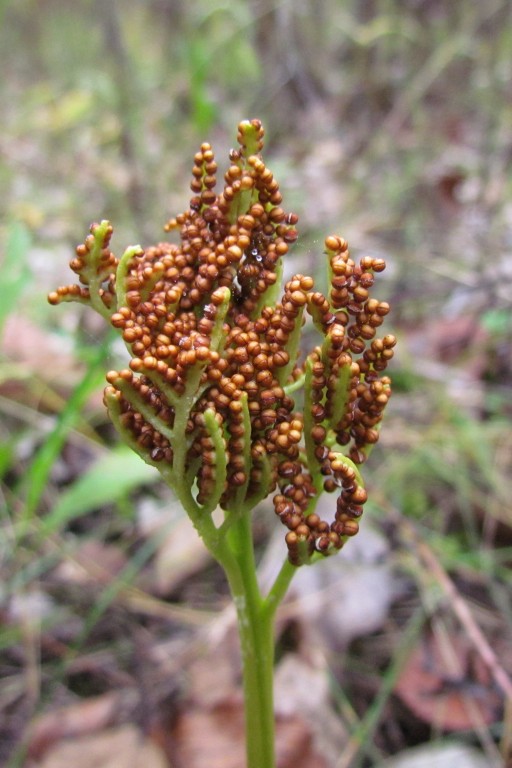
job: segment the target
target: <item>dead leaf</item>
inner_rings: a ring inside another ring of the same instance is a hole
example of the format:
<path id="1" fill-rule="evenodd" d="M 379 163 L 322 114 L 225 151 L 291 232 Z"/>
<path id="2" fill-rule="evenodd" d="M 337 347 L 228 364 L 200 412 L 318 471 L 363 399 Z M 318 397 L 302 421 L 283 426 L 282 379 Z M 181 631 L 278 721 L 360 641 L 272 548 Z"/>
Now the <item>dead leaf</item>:
<path id="1" fill-rule="evenodd" d="M 143 736 L 138 729 L 133 726 L 128 725 L 117 728 L 106 730 L 99 733 L 63 741 L 51 749 L 42 762 L 34 764 L 41 768 L 108 768 L 170 768 L 170 764 L 160 749 L 151 741 Z"/>
<path id="2" fill-rule="evenodd" d="M 211 647 L 205 653 L 194 658 L 187 670 L 188 689 L 190 698 L 196 705 L 206 709 L 211 708 L 227 700 L 240 685 L 241 675 L 241 664 L 238 644 L 234 631 L 226 634 L 226 645 Z"/>
<path id="3" fill-rule="evenodd" d="M 60 708 L 46 713 L 38 717 L 29 728 L 28 745 L 28 753 L 31 758 L 39 760 L 50 747 L 64 739 L 72 738 L 76 739 L 86 734 L 90 734 L 104 728 L 112 723 L 121 707 L 123 695 L 119 692 L 109 693 L 79 701 L 64 708 Z"/>
<path id="4" fill-rule="evenodd" d="M 68 583 L 83 584 L 109 584 L 122 570 L 126 563 L 126 555 L 117 545 L 107 544 L 95 539 L 86 540 L 74 551 L 73 556 L 59 564 L 54 572 L 56 578 Z"/>
<path id="5" fill-rule="evenodd" d="M 245 755 L 243 735 L 244 724 L 242 702 L 238 701 L 226 701 L 209 710 L 197 707 L 186 707 L 176 721 L 172 730 L 172 753 L 175 758 L 177 768 L 239 768 L 245 763 Z"/>
<path id="6" fill-rule="evenodd" d="M 437 635 L 429 634 L 410 654 L 395 689 L 397 695 L 416 717 L 438 730 L 447 731 L 470 730 L 483 724 L 489 725 L 501 719 L 502 701 L 500 694 L 493 686 L 486 669 L 479 658 L 472 656 L 468 644 L 461 635 L 449 634 L 449 643 L 442 643 Z"/>
<path id="7" fill-rule="evenodd" d="M 172 730 L 172 749 L 171 754 L 175 761 L 174 768 L 240 768 L 246 765 L 245 752 L 243 707 L 241 699 L 233 697 L 209 710 L 187 707 L 176 721 Z M 277 732 L 276 742 L 277 768 L 330 768 L 324 758 L 314 751 L 312 736 L 307 720 L 299 715 L 283 718 L 277 718 L 276 728 Z"/>
<path id="8" fill-rule="evenodd" d="M 310 752 L 319 765 L 324 765 L 328 768 L 336 765 L 336 759 L 347 739 L 346 731 L 341 721 L 332 708 L 327 667 L 324 656 L 319 652 L 309 654 L 308 661 L 297 654 L 289 653 L 281 661 L 276 669 L 275 680 L 275 708 L 277 717 L 283 722 L 287 720 L 302 723 L 303 737 L 307 737 Z M 304 764 L 308 767 L 316 762 Z M 284 764 L 296 765 L 291 761 Z"/>
<path id="9" fill-rule="evenodd" d="M 172 724 L 170 742 L 166 747 L 177 768 L 239 768 L 245 764 L 245 745 L 243 704 L 240 691 L 239 654 L 231 655 L 224 645 L 209 651 L 208 656 L 195 660 L 189 669 L 189 694 L 181 712 Z M 316 666 L 291 653 L 286 656 L 277 668 L 275 686 L 276 746 L 278 768 L 332 768 L 345 740 L 345 730 L 330 706 L 329 689 L 325 665 L 319 656 Z"/>
<path id="10" fill-rule="evenodd" d="M 357 537 L 349 542 L 339 557 L 328 558 L 314 567 L 299 569 L 291 586 L 288 601 L 281 612 L 282 616 L 291 616 L 303 621 L 331 647 L 340 648 L 349 644 L 354 638 L 368 634 L 380 628 L 385 621 L 392 603 L 399 591 L 399 585 L 393 572 L 388 543 L 383 536 L 369 525 L 363 525 Z"/>
<path id="11" fill-rule="evenodd" d="M 379 768 L 452 768 L 456 766 L 460 768 L 500 768 L 501 760 L 493 760 L 479 751 L 466 745 L 460 744 L 429 745 L 407 750 L 379 764 Z"/>
<path id="12" fill-rule="evenodd" d="M 155 587 L 159 594 L 168 594 L 188 578 L 201 571 L 212 558 L 209 554 L 188 517 L 178 520 L 164 539 L 155 556 L 155 564 L 156 582 Z"/>
<path id="13" fill-rule="evenodd" d="M 78 371 L 78 365 L 70 348 L 66 349 L 61 339 L 51 335 L 48 331 L 36 325 L 23 315 L 13 313 L 7 318 L 2 339 L 2 350 L 6 357 L 21 364 L 26 367 L 27 376 L 36 371 L 39 376 L 47 381 L 59 382 L 60 386 L 76 382 Z"/>

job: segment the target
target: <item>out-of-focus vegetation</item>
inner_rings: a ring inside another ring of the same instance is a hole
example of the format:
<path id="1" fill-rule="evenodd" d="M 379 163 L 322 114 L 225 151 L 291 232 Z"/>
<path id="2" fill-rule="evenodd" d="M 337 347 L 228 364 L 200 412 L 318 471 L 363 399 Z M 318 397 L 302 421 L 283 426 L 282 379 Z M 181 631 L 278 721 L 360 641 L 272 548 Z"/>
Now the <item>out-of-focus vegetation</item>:
<path id="1" fill-rule="evenodd" d="M 392 322 L 401 346 L 393 374 L 395 394 L 381 442 L 372 457 L 369 525 L 386 534 L 387 555 L 401 584 L 380 627 L 341 648 L 322 638 L 332 683 L 332 705 L 348 736 L 325 760 L 325 766 L 379 765 L 384 758 L 431 739 L 443 744 L 447 735 L 484 753 L 485 766 L 504 758 L 512 729 L 509 674 L 512 669 L 512 616 L 510 563 L 512 559 L 512 131 L 512 5 L 505 0 L 480 3 L 433 0 L 352 0 L 113 1 L 3 0 L 0 4 L 0 49 L 2 53 L 0 159 L 0 330 L 3 339 L 0 360 L 0 763 L 38 765 L 59 738 L 93 732 L 94 726 L 53 732 L 44 717 L 58 708 L 123 692 L 125 704 L 95 727 L 131 722 L 156 735 L 172 730 L 174 741 L 163 745 L 173 765 L 200 766 L 187 754 L 178 720 L 186 705 L 188 647 L 210 620 L 209 610 L 224 605 L 222 579 L 198 552 L 186 563 L 190 534 L 181 534 L 181 514 L 148 467 L 117 446 L 100 401 L 105 372 L 123 352 L 93 317 L 76 309 L 50 309 L 45 293 L 67 278 L 67 262 L 91 221 L 108 217 L 115 225 L 114 243 L 158 241 L 165 219 L 187 206 L 190 161 L 200 142 L 209 140 L 222 158 L 240 119 L 259 116 L 267 127 L 267 160 L 280 179 L 287 206 L 299 214 L 301 235 L 289 268 L 313 273 L 327 232 L 343 234 L 355 254 L 383 254 L 390 266 L 383 290 L 393 306 Z M 302 651 L 309 620 L 296 614 L 283 635 L 283 650 Z M 430 655 L 430 679 L 419 678 L 417 648 Z M 273 528 L 270 511 L 260 520 L 262 548 Z M 430 716 L 419 702 L 427 682 L 432 687 Z M 467 713 L 456 723 L 443 713 L 443 704 Z M 180 663 L 159 665 L 171 650 Z M 439 673 L 432 637 L 444 660 Z"/>

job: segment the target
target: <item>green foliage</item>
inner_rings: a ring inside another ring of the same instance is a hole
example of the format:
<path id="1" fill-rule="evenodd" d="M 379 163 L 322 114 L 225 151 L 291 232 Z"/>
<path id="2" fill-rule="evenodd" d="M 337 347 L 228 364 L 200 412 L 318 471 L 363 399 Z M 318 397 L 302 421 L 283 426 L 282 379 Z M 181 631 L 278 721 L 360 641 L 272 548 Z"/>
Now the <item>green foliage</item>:
<path id="1" fill-rule="evenodd" d="M 21 483 L 25 500 L 21 522 L 21 534 L 26 533 L 27 528 L 38 507 L 53 466 L 71 430 L 75 425 L 82 409 L 86 401 L 97 388 L 102 377 L 102 365 L 104 365 L 105 345 L 99 347 L 89 367 L 71 395 L 65 406 L 60 413 L 54 428 L 47 437 L 36 453 Z"/>
<path id="2" fill-rule="evenodd" d="M 2 278 L 0 282 L 0 337 L 7 317 L 17 309 L 30 282 L 31 276 L 28 264 L 30 255 L 31 237 L 28 228 L 21 222 L 13 221 L 8 228 L 4 257 L 0 263 Z"/>
<path id="3" fill-rule="evenodd" d="M 153 484 L 158 476 L 152 468 L 139 460 L 135 454 L 123 446 L 119 446 L 108 451 L 106 455 L 100 458 L 67 490 L 62 492 L 52 510 L 44 517 L 39 533 L 45 536 L 62 529 L 76 518 L 115 502 L 134 490 L 148 484 Z"/>

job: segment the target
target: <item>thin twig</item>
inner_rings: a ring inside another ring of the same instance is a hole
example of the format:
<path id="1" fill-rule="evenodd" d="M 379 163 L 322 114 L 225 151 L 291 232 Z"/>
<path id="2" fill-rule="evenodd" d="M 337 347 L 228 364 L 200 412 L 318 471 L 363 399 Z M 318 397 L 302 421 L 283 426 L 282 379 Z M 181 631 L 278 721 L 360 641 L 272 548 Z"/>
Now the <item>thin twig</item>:
<path id="1" fill-rule="evenodd" d="M 512 701 L 512 680 L 499 662 L 491 646 L 475 620 L 466 602 L 430 547 L 419 536 L 413 525 L 408 521 L 401 518 L 399 526 L 404 537 L 414 545 L 415 550 L 423 562 L 428 571 L 433 574 L 444 593 L 449 599 L 454 612 L 467 634 L 473 646 L 489 670 L 495 682 L 503 692 L 507 700 Z"/>

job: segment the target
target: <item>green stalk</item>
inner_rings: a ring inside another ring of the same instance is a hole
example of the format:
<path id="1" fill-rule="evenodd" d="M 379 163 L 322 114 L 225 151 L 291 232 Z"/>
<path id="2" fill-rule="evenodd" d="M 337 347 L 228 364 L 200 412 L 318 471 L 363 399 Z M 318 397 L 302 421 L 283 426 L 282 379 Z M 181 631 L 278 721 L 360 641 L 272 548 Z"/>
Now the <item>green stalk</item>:
<path id="1" fill-rule="evenodd" d="M 265 600 L 265 610 L 273 621 L 277 609 L 284 597 L 292 579 L 297 570 L 296 566 L 292 565 L 288 559 L 286 558 Z"/>
<path id="2" fill-rule="evenodd" d="M 221 562 L 225 569 L 233 599 L 236 607 L 242 656 L 243 682 L 245 709 L 247 768 L 275 768 L 273 692 L 274 644 L 274 611 L 268 611 L 257 582 L 250 515 L 245 514 L 239 516 L 227 533 L 227 543 L 234 560 Z"/>
<path id="3" fill-rule="evenodd" d="M 245 509 L 239 507 L 229 516 L 230 524 L 225 530 L 225 535 L 220 536 L 208 512 L 199 513 L 186 487 L 181 481 L 186 444 L 184 410 L 177 413 L 173 431 L 183 439 L 176 442 L 183 448 L 175 453 L 175 479 L 174 488 L 207 547 L 225 571 L 237 614 L 242 661 L 247 760 L 247 768 L 275 768 L 275 732 L 273 702 L 274 644 L 274 619 L 277 606 L 284 596 L 288 584 L 295 569 L 290 565 L 284 566 L 266 600 L 262 596 L 258 585 L 252 529 L 252 519 Z"/>

